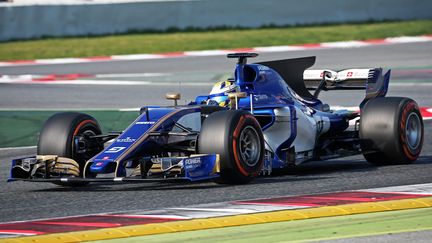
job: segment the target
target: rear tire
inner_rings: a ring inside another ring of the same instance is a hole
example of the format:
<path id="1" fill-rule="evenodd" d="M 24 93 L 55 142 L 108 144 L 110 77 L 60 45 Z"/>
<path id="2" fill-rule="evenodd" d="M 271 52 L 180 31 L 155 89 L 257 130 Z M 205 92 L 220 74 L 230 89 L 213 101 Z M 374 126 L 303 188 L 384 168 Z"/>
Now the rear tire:
<path id="1" fill-rule="evenodd" d="M 40 134 L 37 149 L 37 155 L 55 155 L 72 159 L 78 163 L 80 167 L 80 175 L 82 176 L 83 171 L 86 161 L 95 155 L 103 149 L 103 144 L 99 144 L 98 146 L 90 148 L 84 153 L 78 153 L 74 143 L 74 136 L 93 135 L 99 135 L 102 133 L 98 122 L 92 117 L 86 114 L 73 112 L 56 113 L 48 119 L 44 124 Z M 89 183 L 54 183 L 57 184 L 67 186 L 81 186 Z"/>
<path id="2" fill-rule="evenodd" d="M 361 140 L 361 146 L 365 159 L 369 162 L 378 165 L 407 164 L 414 162 L 420 154 L 422 148 L 424 133 L 423 120 L 417 104 L 414 100 L 408 98 L 398 97 L 376 98 L 371 100 L 366 103 L 361 113 L 360 128 L 359 136 Z"/>
<path id="3" fill-rule="evenodd" d="M 264 149 L 264 140 L 260 126 L 257 120 L 249 112 L 238 110 L 230 110 L 228 111 L 218 111 L 211 114 L 203 122 L 198 141 L 198 147 L 199 153 L 210 154 L 219 154 L 221 170 L 219 183 L 238 184 L 248 183 L 258 175 L 263 165 Z"/>

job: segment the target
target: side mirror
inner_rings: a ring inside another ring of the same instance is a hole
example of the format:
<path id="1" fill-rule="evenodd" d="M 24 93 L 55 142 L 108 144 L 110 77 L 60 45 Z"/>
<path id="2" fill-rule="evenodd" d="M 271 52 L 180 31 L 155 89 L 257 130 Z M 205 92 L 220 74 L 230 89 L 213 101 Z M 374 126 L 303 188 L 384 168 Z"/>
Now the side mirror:
<path id="1" fill-rule="evenodd" d="M 247 93 L 245 92 L 237 92 L 233 93 L 230 93 L 229 92 L 228 97 L 230 100 L 230 109 L 233 109 L 235 107 L 236 111 L 238 108 L 238 99 L 247 97 Z"/>
<path id="2" fill-rule="evenodd" d="M 166 97 L 166 99 L 170 100 L 174 100 L 174 106 L 175 106 L 179 105 L 177 103 L 177 99 L 178 101 L 181 97 L 181 94 L 179 93 L 167 93 L 165 97 Z"/>

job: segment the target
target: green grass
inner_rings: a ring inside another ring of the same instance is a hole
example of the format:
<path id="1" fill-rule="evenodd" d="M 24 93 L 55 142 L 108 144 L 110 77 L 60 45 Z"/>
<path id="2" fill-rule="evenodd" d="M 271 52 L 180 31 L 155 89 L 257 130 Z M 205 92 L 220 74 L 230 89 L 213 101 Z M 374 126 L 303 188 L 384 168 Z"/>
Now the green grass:
<path id="1" fill-rule="evenodd" d="M 269 27 L 258 29 L 235 29 L 200 31 L 192 31 L 172 33 L 153 33 L 131 34 L 97 37 L 56 38 L 26 41 L 17 41 L 0 43 L 0 60 L 17 60 L 51 58 L 72 57 L 83 57 L 143 53 L 156 53 L 197 50 L 267 46 L 299 44 L 349 40 L 358 40 L 391 37 L 406 35 L 411 36 L 432 33 L 432 20 L 422 20 L 420 21 L 390 22 L 376 23 L 331 25 L 304 27 Z"/>

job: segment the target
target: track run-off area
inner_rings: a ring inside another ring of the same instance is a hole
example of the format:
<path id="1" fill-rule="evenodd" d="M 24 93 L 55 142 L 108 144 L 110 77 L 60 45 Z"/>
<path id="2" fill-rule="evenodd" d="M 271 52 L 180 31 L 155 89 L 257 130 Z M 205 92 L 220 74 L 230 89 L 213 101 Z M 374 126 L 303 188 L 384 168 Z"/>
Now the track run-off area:
<path id="1" fill-rule="evenodd" d="M 126 227 L 131 225 L 151 223 L 170 223 L 185 220 L 200 220 L 204 217 L 228 217 L 239 214 L 253 219 L 244 222 L 264 223 L 260 215 L 250 216 L 250 214 L 268 213 L 272 211 L 309 210 L 332 206 L 329 211 L 314 212 L 310 215 L 333 216 L 349 214 L 348 205 L 372 203 L 371 207 L 380 207 L 388 210 L 410 208 L 405 205 L 428 205 L 432 180 L 432 120 L 424 120 L 425 128 L 424 146 L 419 160 L 415 164 L 377 167 L 367 163 L 361 155 L 334 160 L 308 163 L 286 171 L 280 171 L 271 176 L 261 177 L 247 185 L 220 185 L 213 182 L 173 184 L 167 183 L 93 185 L 79 188 L 60 187 L 52 184 L 16 182 L 6 184 L 12 159 L 33 155 L 36 151 L 35 147 L 0 148 L 0 235 L 12 240 L 17 236 L 99 229 L 108 231 L 114 227 Z M 22 78 L 27 77 L 30 82 L 0 82 L 0 114 L 11 112 L 26 112 L 70 110 L 92 111 L 107 110 L 122 110 L 117 112 L 131 112 L 143 105 L 166 105 L 172 103 L 164 99 L 165 92 L 178 91 L 182 93 L 182 102 L 186 103 L 198 95 L 208 93 L 213 83 L 231 76 L 235 61 L 226 59 L 223 55 L 172 58 L 41 65 L 17 65 L 0 67 L 0 74 Z M 280 51 L 262 53 L 254 62 L 317 55 L 317 63 L 312 69 L 326 68 L 336 70 L 351 68 L 383 67 L 393 69 L 388 96 L 404 96 L 412 98 L 426 111 L 432 107 L 432 42 L 421 42 L 339 48 Z M 320 98 L 332 106 L 356 107 L 364 96 L 362 91 L 321 92 Z M 373 234 L 401 233 L 399 239 L 428 239 L 431 231 L 422 231 L 410 236 L 397 226 L 387 231 L 383 230 Z M 2 129 L 12 126 L 11 121 L 0 120 Z M 430 226 L 423 225 L 407 231 L 430 230 Z M 119 231 L 111 230 L 115 236 L 126 236 Z M 319 239 L 339 238 L 322 235 Z M 176 226 L 159 226 L 166 230 Z M 218 225 L 202 220 L 202 224 Z M 68 240 L 75 239 L 70 235 L 64 235 Z M 352 234 L 345 237 L 365 236 Z M 295 215 L 308 215 L 297 211 Z M 72 73 L 81 75 L 70 78 Z M 87 240 L 106 239 L 95 237 Z M 275 218 L 281 215 L 267 215 Z M 386 239 L 370 238 L 377 241 Z M 430 214 L 429 210 L 421 214 Z M 294 218 L 282 218 L 289 221 Z"/>

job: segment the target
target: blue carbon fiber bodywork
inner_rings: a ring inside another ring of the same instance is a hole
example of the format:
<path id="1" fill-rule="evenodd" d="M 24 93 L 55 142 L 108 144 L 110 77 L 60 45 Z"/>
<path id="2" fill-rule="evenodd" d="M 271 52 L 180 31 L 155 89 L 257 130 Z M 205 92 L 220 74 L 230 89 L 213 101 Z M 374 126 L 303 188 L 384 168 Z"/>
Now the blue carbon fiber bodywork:
<path id="1" fill-rule="evenodd" d="M 136 155 L 136 153 L 140 153 L 140 156 L 147 156 L 151 155 L 151 151 L 156 147 L 164 146 L 163 141 L 159 141 L 158 139 L 151 139 L 149 135 L 150 132 L 170 131 L 178 120 L 185 115 L 194 112 L 199 112 L 200 108 L 198 107 L 192 106 L 179 108 L 169 107 L 171 108 L 163 107 L 157 108 L 153 107 L 149 107 L 146 113 L 141 114 L 119 137 L 115 139 L 113 143 L 87 162 L 90 167 L 90 172 L 95 173 L 110 173 L 117 168 L 124 168 L 121 166 L 116 166 L 120 163 L 126 161 L 131 157 Z M 118 176 L 122 176 L 124 173 L 123 169 L 116 172 Z M 111 164 L 116 164 L 115 167 Z"/>
<path id="2" fill-rule="evenodd" d="M 185 174 L 185 178 L 192 181 L 216 178 L 219 177 L 218 172 L 219 172 L 218 163 L 218 155 L 212 154 L 210 155 L 196 156 L 188 158 L 181 160 L 184 166 Z"/>

